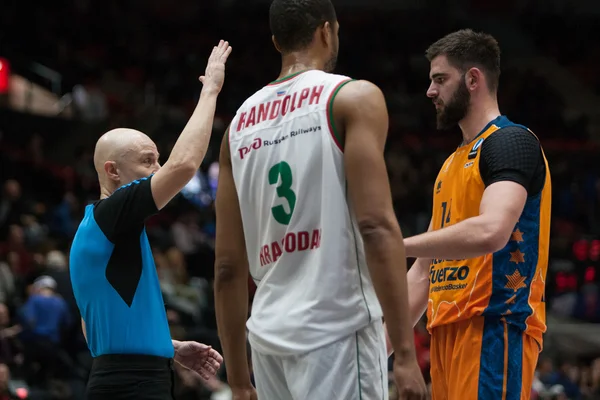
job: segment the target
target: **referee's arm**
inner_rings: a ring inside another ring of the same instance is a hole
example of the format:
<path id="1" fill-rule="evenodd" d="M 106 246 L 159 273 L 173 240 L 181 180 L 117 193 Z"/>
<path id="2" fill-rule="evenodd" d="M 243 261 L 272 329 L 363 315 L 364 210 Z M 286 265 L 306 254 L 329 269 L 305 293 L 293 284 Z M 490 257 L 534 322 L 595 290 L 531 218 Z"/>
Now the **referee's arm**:
<path id="1" fill-rule="evenodd" d="M 235 390 L 252 390 L 247 359 L 246 338 L 246 329 L 245 325 L 248 314 L 248 263 L 240 207 L 233 177 L 228 141 L 229 137 L 229 127 L 223 138 L 220 151 L 220 165 L 216 201 L 216 215 L 215 284 L 215 303 L 218 331 L 223 350 L 223 354 L 227 368 L 227 376 L 230 387 Z"/>

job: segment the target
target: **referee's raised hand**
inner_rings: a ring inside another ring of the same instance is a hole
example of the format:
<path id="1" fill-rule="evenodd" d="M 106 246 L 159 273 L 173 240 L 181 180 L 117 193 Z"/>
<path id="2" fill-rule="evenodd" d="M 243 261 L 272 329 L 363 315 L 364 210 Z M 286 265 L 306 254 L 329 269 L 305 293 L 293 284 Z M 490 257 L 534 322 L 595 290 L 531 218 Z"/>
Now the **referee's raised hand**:
<path id="1" fill-rule="evenodd" d="M 229 42 L 221 40 L 218 45 L 214 47 L 208 61 L 206 70 L 204 75 L 200 76 L 200 80 L 204 86 L 204 89 L 213 90 L 219 93 L 224 83 L 225 71 L 225 64 L 232 50 L 231 46 L 229 46 Z"/>

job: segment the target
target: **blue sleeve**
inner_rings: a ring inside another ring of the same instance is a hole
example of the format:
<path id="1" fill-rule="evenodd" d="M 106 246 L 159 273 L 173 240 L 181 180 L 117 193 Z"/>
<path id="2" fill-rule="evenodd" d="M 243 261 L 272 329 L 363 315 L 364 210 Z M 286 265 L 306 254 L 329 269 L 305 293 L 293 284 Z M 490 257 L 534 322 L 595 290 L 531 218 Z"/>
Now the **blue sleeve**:
<path id="1" fill-rule="evenodd" d="M 31 296 L 21 308 L 20 313 L 22 323 L 25 327 L 29 328 L 33 328 L 36 323 L 36 314 L 35 310 L 36 306 L 36 298 Z"/>
<path id="2" fill-rule="evenodd" d="M 116 190 L 111 196 L 96 203 L 94 207 L 94 217 L 96 222 L 107 238 L 109 240 L 114 243 L 121 237 L 126 235 L 130 237 L 132 233 L 142 230 L 145 220 L 158 212 L 151 190 L 151 182 L 152 176 L 135 181 Z"/>

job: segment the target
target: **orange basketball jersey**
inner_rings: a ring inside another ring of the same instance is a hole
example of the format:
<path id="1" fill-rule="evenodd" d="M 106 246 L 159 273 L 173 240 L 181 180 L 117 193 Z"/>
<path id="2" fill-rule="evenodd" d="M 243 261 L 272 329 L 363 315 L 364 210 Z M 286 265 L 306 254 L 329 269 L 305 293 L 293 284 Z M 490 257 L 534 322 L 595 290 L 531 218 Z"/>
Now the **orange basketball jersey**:
<path id="1" fill-rule="evenodd" d="M 429 299 L 427 311 L 429 329 L 467 319 L 480 315 L 504 317 L 507 323 L 516 325 L 542 345 L 542 335 L 546 328 L 544 291 L 548 260 L 551 204 L 551 179 L 545 155 L 546 177 L 542 191 L 537 195 L 528 197 L 524 209 L 507 245 L 498 252 L 470 259 L 456 260 L 433 260 L 430 266 L 430 278 Z M 480 150 L 485 139 L 501 128 L 516 125 L 503 116 L 491 122 L 474 141 L 457 149 L 445 162 L 435 182 L 433 200 L 432 230 L 439 229 L 479 215 L 479 209 L 485 186 L 480 174 L 479 165 Z"/>

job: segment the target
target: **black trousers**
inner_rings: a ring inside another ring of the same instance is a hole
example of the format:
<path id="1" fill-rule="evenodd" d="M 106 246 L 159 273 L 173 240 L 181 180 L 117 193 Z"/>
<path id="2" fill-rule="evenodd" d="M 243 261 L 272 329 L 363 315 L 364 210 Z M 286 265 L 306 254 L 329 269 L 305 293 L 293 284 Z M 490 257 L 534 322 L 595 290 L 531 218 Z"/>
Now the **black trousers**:
<path id="1" fill-rule="evenodd" d="M 86 400 L 173 400 L 174 378 L 173 359 L 152 356 L 140 355 L 118 354 L 120 355 L 105 355 L 94 358 L 92 368 L 88 382 L 86 393 Z"/>

